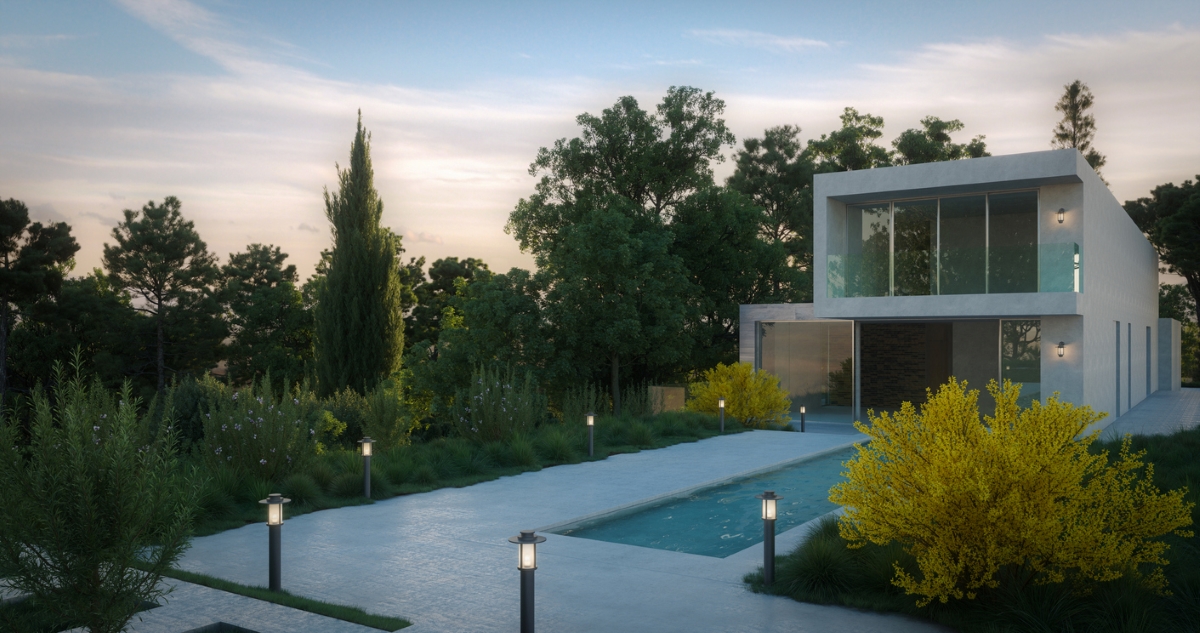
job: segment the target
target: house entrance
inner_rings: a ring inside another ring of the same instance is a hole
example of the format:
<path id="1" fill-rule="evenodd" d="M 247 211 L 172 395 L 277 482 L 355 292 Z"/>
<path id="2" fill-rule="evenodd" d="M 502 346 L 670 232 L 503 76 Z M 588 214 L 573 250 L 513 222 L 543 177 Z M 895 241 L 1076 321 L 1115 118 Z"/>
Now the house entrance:
<path id="1" fill-rule="evenodd" d="M 953 324 L 948 322 L 914 323 L 879 323 L 863 322 L 860 329 L 861 343 L 860 393 L 862 414 L 868 409 L 894 411 L 906 400 L 918 406 L 926 400 L 926 388 L 935 390 L 952 376 L 953 358 Z"/>

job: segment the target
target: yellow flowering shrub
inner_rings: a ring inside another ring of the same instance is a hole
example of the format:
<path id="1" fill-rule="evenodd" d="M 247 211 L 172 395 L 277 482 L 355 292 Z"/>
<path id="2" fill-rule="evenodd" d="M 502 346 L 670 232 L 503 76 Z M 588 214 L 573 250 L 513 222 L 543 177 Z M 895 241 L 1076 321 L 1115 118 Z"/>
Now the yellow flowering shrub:
<path id="1" fill-rule="evenodd" d="M 997 571 L 1010 565 L 1040 583 L 1061 583 L 1068 574 L 1093 581 L 1109 581 L 1131 573 L 1151 587 L 1164 592 L 1167 583 L 1162 571 L 1168 546 L 1157 538 L 1171 532 L 1190 538 L 1191 504 L 1184 501 L 1185 490 L 1161 492 L 1152 484 L 1154 465 L 1141 463 L 1145 452 L 1131 453 L 1128 436 L 1112 464 L 1107 453 L 1093 454 L 1087 450 L 1099 432 L 1080 437 L 1090 424 L 1102 418 L 1087 407 L 1076 407 L 1053 396 L 1022 410 L 1017 404 L 1020 385 L 990 383 L 987 388 L 997 402 L 995 415 L 980 418 L 977 405 L 978 393 L 953 379 L 928 398 L 919 412 L 907 401 L 895 415 L 869 413 L 871 425 L 855 424 L 872 441 L 857 446 L 857 455 L 847 463 L 847 480 L 831 488 L 830 500 L 846 507 L 838 529 L 852 547 L 897 542 L 917 560 L 919 577 L 907 573 L 896 563 L 893 584 L 918 597 L 918 607 L 935 600 L 974 598 L 978 589 L 998 587 Z"/>
<path id="2" fill-rule="evenodd" d="M 777 377 L 765 371 L 755 371 L 750 363 L 737 363 L 728 365 L 720 364 L 703 373 L 703 381 L 689 385 L 690 397 L 685 406 L 686 410 L 718 414 L 718 399 L 723 395 L 726 400 L 726 413 L 748 427 L 765 428 L 771 424 L 783 424 L 790 410 L 791 402 L 786 391 L 781 388 Z"/>

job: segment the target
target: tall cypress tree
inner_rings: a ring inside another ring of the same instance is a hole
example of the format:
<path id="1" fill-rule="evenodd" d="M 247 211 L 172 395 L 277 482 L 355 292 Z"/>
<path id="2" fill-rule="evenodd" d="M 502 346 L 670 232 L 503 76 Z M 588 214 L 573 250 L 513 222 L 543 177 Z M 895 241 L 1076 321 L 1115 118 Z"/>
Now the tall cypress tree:
<path id="1" fill-rule="evenodd" d="M 399 250 L 398 237 L 380 225 L 383 205 L 373 185 L 373 171 L 370 158 L 370 134 L 363 128 L 360 112 L 348 170 L 338 168 L 339 190 L 335 195 L 325 191 L 326 215 L 332 225 L 334 246 L 327 274 L 317 290 L 316 323 L 316 366 L 320 393 L 328 395 L 347 387 L 364 392 L 371 389 L 399 368 L 403 349 L 402 290 L 396 260 Z"/>

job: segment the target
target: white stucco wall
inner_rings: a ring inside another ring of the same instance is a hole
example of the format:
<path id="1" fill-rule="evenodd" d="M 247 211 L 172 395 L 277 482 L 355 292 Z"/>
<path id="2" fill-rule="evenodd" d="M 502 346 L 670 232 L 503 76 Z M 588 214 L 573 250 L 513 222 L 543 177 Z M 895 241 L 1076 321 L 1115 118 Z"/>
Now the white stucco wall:
<path id="1" fill-rule="evenodd" d="M 1166 318 L 1159 318 L 1158 323 L 1159 336 L 1158 341 L 1158 389 L 1163 390 L 1181 390 L 1181 344 L 1182 324 L 1174 319 Z"/>

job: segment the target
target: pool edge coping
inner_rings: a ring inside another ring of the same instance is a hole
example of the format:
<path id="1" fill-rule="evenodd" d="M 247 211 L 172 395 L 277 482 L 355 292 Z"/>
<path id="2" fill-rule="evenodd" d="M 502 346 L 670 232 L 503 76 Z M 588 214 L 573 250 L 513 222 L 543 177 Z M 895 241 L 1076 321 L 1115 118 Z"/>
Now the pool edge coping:
<path id="1" fill-rule="evenodd" d="M 854 440 L 823 449 L 795 458 L 785 460 L 683 488 L 674 490 L 588 514 L 536 528 L 535 532 L 546 532 L 562 536 L 555 531 L 586 523 L 590 523 L 616 515 L 630 513 L 643 506 L 655 505 L 663 501 L 688 495 L 696 491 L 729 483 L 735 480 L 751 477 L 819 458 L 851 447 L 862 442 L 861 440 Z M 788 530 L 802 527 L 798 525 Z"/>

